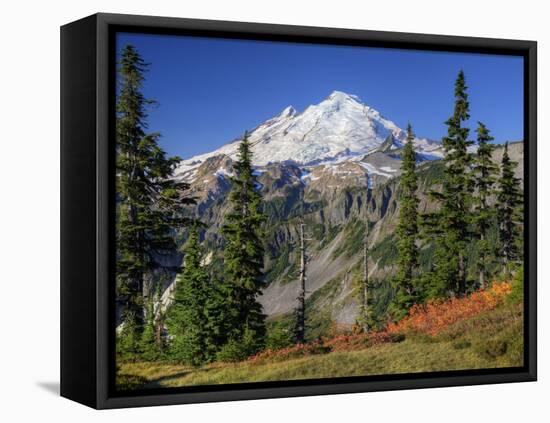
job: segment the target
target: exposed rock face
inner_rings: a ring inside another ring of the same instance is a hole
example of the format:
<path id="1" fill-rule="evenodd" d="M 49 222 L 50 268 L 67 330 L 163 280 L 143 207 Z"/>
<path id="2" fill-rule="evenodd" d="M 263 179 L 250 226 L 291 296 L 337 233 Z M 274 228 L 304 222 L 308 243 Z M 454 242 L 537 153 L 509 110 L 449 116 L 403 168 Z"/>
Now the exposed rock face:
<path id="1" fill-rule="evenodd" d="M 371 280 L 386 281 L 394 270 L 394 260 L 387 257 L 395 250 L 394 230 L 397 223 L 401 150 L 406 137 L 406 132 L 354 96 L 335 91 L 319 104 L 311 106 L 300 114 L 290 106 L 249 133 L 257 179 L 264 201 L 264 211 L 267 216 L 266 232 L 265 279 L 267 285 L 259 299 L 267 315 L 277 317 L 295 309 L 298 290 L 297 257 L 298 228 L 299 217 L 303 216 L 306 226 L 308 263 L 307 268 L 306 299 L 315 295 L 315 311 L 326 313 L 337 323 L 350 324 L 356 320 L 357 304 L 354 294 L 356 274 L 361 262 L 361 240 L 368 219 L 371 255 L 369 266 Z M 176 178 L 191 183 L 191 195 L 197 199 L 197 205 L 189 211 L 206 225 L 201 235 L 213 270 L 213 277 L 223 277 L 221 270 L 223 243 L 219 233 L 228 207 L 227 200 L 239 139 L 212 152 L 184 160 L 176 172 Z M 420 212 L 428 212 L 435 207 L 426 194 L 436 187 L 442 170 L 443 151 L 440 143 L 417 137 L 414 141 L 418 162 Z M 515 176 L 523 178 L 523 142 L 509 145 L 510 157 L 519 163 Z M 175 273 L 170 270 L 163 275 L 162 304 L 169 305 Z M 182 255 L 157 257 L 160 264 L 174 269 L 182 264 Z M 500 162 L 503 148 L 499 146 L 494 153 L 495 162 Z"/>
<path id="2" fill-rule="evenodd" d="M 267 285 L 260 300 L 269 317 L 291 312 L 295 306 L 298 289 L 296 254 L 298 216 L 304 216 L 308 237 L 307 298 L 330 284 L 331 299 L 316 298 L 316 306 L 329 311 L 336 322 L 349 324 L 354 321 L 357 307 L 354 295 L 354 275 L 361 259 L 356 240 L 364 229 L 367 213 L 370 224 L 370 247 L 381 252 L 371 257 L 370 276 L 373 280 L 385 280 L 393 271 L 393 262 L 384 256 L 395 250 L 395 241 L 392 237 L 397 222 L 400 166 L 400 153 L 406 137 L 406 132 L 354 96 L 336 91 L 320 103 L 309 107 L 300 114 L 290 105 L 278 115 L 254 128 L 249 134 L 257 179 L 264 199 L 264 211 L 267 217 L 265 269 Z M 190 182 L 198 204 L 191 212 L 205 222 L 204 243 L 219 273 L 222 260 L 220 231 L 228 204 L 226 198 L 231 185 L 232 168 L 240 138 L 212 152 L 183 161 L 176 173 L 176 178 Z M 427 212 L 434 208 L 426 193 L 433 189 L 442 170 L 443 151 L 440 143 L 416 137 L 414 141 L 419 163 L 419 182 L 420 212 Z M 514 143 L 509 146 L 511 158 L 520 163 L 516 172 L 518 178 L 523 176 L 523 143 Z M 503 150 L 500 146 L 495 152 L 495 161 L 500 162 Z"/>
<path id="3" fill-rule="evenodd" d="M 302 167 L 292 163 L 281 163 L 259 166 L 256 172 L 264 200 L 268 220 L 266 264 L 265 268 L 268 285 L 259 299 L 268 315 L 275 316 L 290 312 L 295 308 L 298 285 L 296 255 L 298 217 L 303 213 L 306 224 L 308 254 L 307 297 L 312 295 L 328 283 L 338 281 L 338 295 L 325 305 L 332 310 L 333 319 L 340 323 L 353 323 L 357 309 L 353 291 L 352 270 L 361 262 L 361 251 L 350 244 L 350 237 L 364 225 L 367 205 L 369 210 L 371 248 L 389 239 L 397 224 L 400 164 L 399 152 L 376 151 L 356 161 Z M 196 169 L 193 193 L 199 200 L 195 213 L 206 223 L 205 244 L 214 255 L 219 254 L 220 241 L 219 230 L 222 224 L 230 182 L 232 160 L 224 156 L 215 156 L 208 159 Z M 419 182 L 420 212 L 426 212 L 434 208 L 426 193 L 436 186 L 443 162 L 439 161 L 420 161 L 419 166 Z M 370 277 L 378 281 L 392 273 L 393 265 L 381 265 L 378 260 L 372 259 Z M 515 143 L 508 146 L 512 159 L 522 164 L 523 143 Z M 500 161 L 503 149 L 499 146 L 495 152 L 495 161 Z M 378 173 L 369 172 L 369 165 L 386 170 Z M 523 164 L 517 168 L 517 177 L 523 177 Z M 367 199 L 367 185 L 372 189 Z"/>

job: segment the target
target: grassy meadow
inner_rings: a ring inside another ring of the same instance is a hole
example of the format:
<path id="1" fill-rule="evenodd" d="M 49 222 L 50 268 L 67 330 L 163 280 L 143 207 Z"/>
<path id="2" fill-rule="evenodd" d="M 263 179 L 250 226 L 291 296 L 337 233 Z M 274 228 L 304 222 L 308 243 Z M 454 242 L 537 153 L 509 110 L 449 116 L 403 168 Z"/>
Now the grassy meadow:
<path id="1" fill-rule="evenodd" d="M 396 324 L 388 326 L 385 331 L 368 334 L 343 334 L 330 339 L 324 339 L 311 343 L 274 351 L 266 351 L 239 363 L 215 363 L 199 368 L 195 368 L 171 362 L 126 362 L 121 364 L 117 376 L 117 385 L 124 389 L 158 388 L 250 382 L 290 380 L 321 378 L 475 369 L 515 367 L 523 366 L 523 299 L 510 284 L 500 283 L 487 290 L 476 292 L 468 297 L 430 304 L 421 308 L 411 309 L 409 316 Z"/>

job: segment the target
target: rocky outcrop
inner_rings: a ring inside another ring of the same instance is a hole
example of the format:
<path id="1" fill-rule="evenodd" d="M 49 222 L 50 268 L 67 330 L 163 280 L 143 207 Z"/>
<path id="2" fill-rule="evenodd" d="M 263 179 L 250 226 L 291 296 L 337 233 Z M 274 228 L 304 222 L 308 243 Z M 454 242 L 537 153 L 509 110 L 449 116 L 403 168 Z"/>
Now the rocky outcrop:
<path id="1" fill-rule="evenodd" d="M 388 243 L 397 223 L 399 188 L 399 155 L 393 150 L 379 151 L 355 161 L 304 167 L 291 163 L 278 163 L 256 168 L 257 176 L 264 199 L 264 210 L 267 215 L 265 271 L 268 284 L 259 300 L 270 317 L 292 312 L 296 304 L 298 282 L 296 256 L 298 218 L 302 215 L 306 223 L 308 260 L 306 297 L 309 297 L 331 282 L 337 287 L 337 299 L 323 305 L 337 323 L 349 323 L 355 320 L 356 304 L 353 294 L 354 287 L 353 276 L 361 260 L 361 251 L 354 243 L 365 222 L 368 210 L 371 249 L 384 242 Z M 193 195 L 197 196 L 198 204 L 192 212 L 206 224 L 203 235 L 205 247 L 214 258 L 220 258 L 221 241 L 219 234 L 227 204 L 227 196 L 230 186 L 232 159 L 222 156 L 210 157 L 194 171 Z M 427 193 L 436 188 L 443 169 L 442 161 L 424 161 L 419 164 L 419 184 L 420 212 L 426 212 L 435 208 Z M 374 280 L 385 280 L 394 268 L 378 258 L 371 258 L 370 277 Z M 521 179 L 523 173 L 522 157 L 523 143 L 513 143 L 509 148 L 512 159 L 521 163 L 516 172 Z M 501 161 L 502 147 L 495 150 L 495 161 Z M 376 168 L 379 174 L 368 171 Z"/>

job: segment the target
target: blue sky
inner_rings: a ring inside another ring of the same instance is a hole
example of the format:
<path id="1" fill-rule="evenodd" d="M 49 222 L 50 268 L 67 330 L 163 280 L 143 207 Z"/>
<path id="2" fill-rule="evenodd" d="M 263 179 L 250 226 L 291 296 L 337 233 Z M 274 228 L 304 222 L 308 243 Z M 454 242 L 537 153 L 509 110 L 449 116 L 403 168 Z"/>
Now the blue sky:
<path id="1" fill-rule="evenodd" d="M 372 48 L 203 38 L 194 37 L 119 33 L 117 37 L 117 50 L 128 44 L 134 45 L 150 67 L 144 85 L 144 95 L 160 103 L 149 113 L 149 130 L 162 133 L 161 144 L 168 154 L 188 158 L 197 154 L 212 151 L 291 105 L 301 112 L 309 105 L 318 103 L 335 90 L 357 95 L 366 103 L 403 128 L 410 122 L 418 136 L 439 139 L 445 134 L 444 121 L 452 114 L 454 81 L 459 70 L 464 69 L 470 97 L 472 129 L 480 119 L 489 127 L 498 142 L 523 139 L 523 61 L 521 57 Z"/>

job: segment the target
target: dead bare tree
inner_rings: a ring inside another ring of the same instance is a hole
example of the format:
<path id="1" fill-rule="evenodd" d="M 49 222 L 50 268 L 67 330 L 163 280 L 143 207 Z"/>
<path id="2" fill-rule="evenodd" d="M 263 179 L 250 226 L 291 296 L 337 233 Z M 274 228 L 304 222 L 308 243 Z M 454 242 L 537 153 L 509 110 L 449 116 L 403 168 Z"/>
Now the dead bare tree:
<path id="1" fill-rule="evenodd" d="M 360 307 L 358 323 L 361 328 L 365 332 L 369 330 L 369 294 L 368 290 L 369 286 L 369 269 L 368 265 L 369 253 L 369 205 L 371 197 L 371 185 L 370 176 L 366 173 L 367 186 L 365 204 L 364 233 L 363 246 L 363 276 L 361 281 L 360 294 Z"/>
<path id="2" fill-rule="evenodd" d="M 306 262 L 307 262 L 305 241 L 304 228 L 305 224 L 302 216 L 299 223 L 300 260 L 299 283 L 299 288 L 297 300 L 298 304 L 296 311 L 296 339 L 297 343 L 303 343 L 305 339 L 305 307 L 306 285 Z"/>

